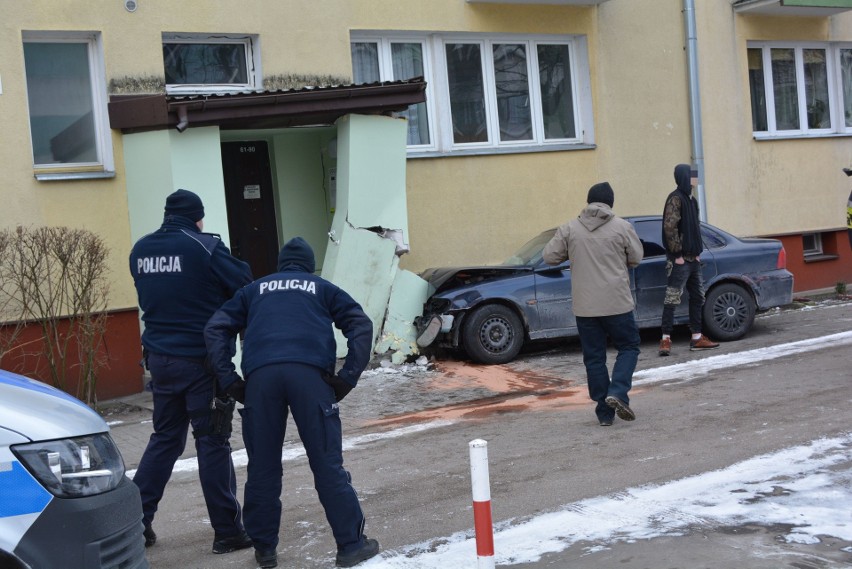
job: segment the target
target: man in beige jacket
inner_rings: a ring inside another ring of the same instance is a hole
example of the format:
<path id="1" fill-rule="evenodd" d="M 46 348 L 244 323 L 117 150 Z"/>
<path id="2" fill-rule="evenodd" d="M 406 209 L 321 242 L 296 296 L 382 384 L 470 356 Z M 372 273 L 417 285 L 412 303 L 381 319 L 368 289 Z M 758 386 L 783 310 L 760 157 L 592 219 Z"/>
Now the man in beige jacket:
<path id="1" fill-rule="evenodd" d="M 553 266 L 570 258 L 573 307 L 582 348 L 590 398 L 597 402 L 596 413 L 601 426 L 611 426 L 615 415 L 626 421 L 634 421 L 635 415 L 629 406 L 628 394 L 639 355 L 640 338 L 633 312 L 635 306 L 630 287 L 629 268 L 637 266 L 643 257 L 643 247 L 632 225 L 613 214 L 614 193 L 608 182 L 602 182 L 591 187 L 587 197 L 588 206 L 582 210 L 579 216 L 560 226 L 543 251 L 543 260 Z M 607 337 L 618 351 L 611 379 L 607 367 Z"/>

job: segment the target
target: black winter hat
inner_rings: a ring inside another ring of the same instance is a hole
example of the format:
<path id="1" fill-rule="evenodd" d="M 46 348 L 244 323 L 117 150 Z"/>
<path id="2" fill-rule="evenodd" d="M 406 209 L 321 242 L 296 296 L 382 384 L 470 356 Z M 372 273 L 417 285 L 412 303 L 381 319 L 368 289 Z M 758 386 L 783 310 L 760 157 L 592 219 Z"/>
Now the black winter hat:
<path id="1" fill-rule="evenodd" d="M 614 193 L 612 188 L 608 182 L 603 182 L 593 185 L 590 189 L 588 193 L 587 203 L 591 204 L 595 202 L 603 203 L 607 205 L 611 208 L 614 204 Z"/>
<path id="2" fill-rule="evenodd" d="M 182 189 L 178 189 L 167 197 L 165 208 L 165 215 L 180 216 L 186 217 L 195 222 L 201 220 L 204 216 L 204 209 L 202 201 L 198 195 L 190 191 Z"/>
<path id="3" fill-rule="evenodd" d="M 315 256 L 313 251 L 309 244 L 301 237 L 295 237 L 288 241 L 282 248 L 278 257 L 278 270 L 280 271 L 289 265 L 297 265 L 302 268 L 307 272 L 312 273 L 315 271 Z"/>

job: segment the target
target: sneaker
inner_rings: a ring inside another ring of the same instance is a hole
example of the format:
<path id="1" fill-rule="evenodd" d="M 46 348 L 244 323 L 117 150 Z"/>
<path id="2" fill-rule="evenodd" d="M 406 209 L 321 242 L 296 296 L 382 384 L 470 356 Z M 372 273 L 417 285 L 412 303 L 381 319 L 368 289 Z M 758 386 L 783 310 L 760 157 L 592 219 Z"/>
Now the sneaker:
<path id="1" fill-rule="evenodd" d="M 609 395 L 605 400 L 606 404 L 612 408 L 614 408 L 618 417 L 626 421 L 632 421 L 636 418 L 634 413 L 627 404 L 617 398 Z"/>
<path id="2" fill-rule="evenodd" d="M 659 356 L 669 356 L 671 351 L 671 338 L 664 338 L 660 340 L 659 351 Z"/>
<path id="3" fill-rule="evenodd" d="M 718 348 L 720 344 L 712 341 L 703 335 L 697 340 L 690 340 L 690 350 L 695 351 L 706 350 Z"/>
<path id="4" fill-rule="evenodd" d="M 214 540 L 212 550 L 214 554 L 223 554 L 247 548 L 253 545 L 251 539 L 244 531 L 237 535 Z"/>
<path id="5" fill-rule="evenodd" d="M 267 569 L 277 567 L 278 561 L 277 551 L 274 549 L 265 550 L 255 549 L 255 558 L 260 568 Z"/>
<path id="6" fill-rule="evenodd" d="M 150 547 L 154 545 L 157 540 L 157 536 L 152 527 L 150 523 L 143 522 L 144 527 L 143 534 L 145 541 L 145 547 Z"/>
<path id="7" fill-rule="evenodd" d="M 602 426 L 611 426 L 613 423 L 614 422 L 610 419 L 601 419 L 599 423 L 601 427 Z"/>
<path id="8" fill-rule="evenodd" d="M 336 567 L 352 567 L 368 559 L 373 557 L 379 553 L 379 544 L 376 539 L 366 538 L 365 535 L 364 545 L 359 549 L 347 554 L 337 553 L 336 562 Z"/>

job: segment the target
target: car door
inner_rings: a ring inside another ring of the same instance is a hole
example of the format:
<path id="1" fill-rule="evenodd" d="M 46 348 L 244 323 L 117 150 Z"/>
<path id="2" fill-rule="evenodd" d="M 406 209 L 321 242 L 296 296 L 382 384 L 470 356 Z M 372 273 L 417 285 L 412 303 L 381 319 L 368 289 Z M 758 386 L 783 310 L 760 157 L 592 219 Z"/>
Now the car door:
<path id="1" fill-rule="evenodd" d="M 640 327 L 656 326 L 660 324 L 667 282 L 665 249 L 662 242 L 662 218 L 631 220 L 643 246 L 643 260 L 635 271 L 636 293 L 636 316 Z M 701 231 L 704 248 L 700 256 L 702 267 L 702 275 L 705 283 L 711 282 L 717 274 L 715 259 L 711 251 L 717 244 L 719 237 L 702 223 Z M 684 298 L 675 311 L 675 323 L 682 323 L 688 320 L 688 298 Z"/>
<path id="2" fill-rule="evenodd" d="M 636 319 L 640 326 L 649 325 L 655 321 L 660 321 L 667 280 L 665 248 L 662 243 L 661 232 L 661 219 L 632 221 L 643 247 L 643 259 L 638 267 L 634 271 L 636 303 Z"/>
<path id="3" fill-rule="evenodd" d="M 538 318 L 538 322 L 534 329 L 531 321 L 529 333 L 532 339 L 570 336 L 576 334 L 576 324 L 572 307 L 570 262 L 566 261 L 558 265 L 552 267 L 542 264 L 534 271 L 536 307 Z"/>

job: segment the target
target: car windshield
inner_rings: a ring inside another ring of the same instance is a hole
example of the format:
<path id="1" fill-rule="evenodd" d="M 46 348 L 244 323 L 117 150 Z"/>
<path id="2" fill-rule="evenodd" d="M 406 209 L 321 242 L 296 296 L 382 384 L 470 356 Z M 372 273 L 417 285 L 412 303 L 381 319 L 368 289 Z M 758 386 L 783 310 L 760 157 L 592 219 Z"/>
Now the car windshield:
<path id="1" fill-rule="evenodd" d="M 553 236 L 556 228 L 545 231 L 530 240 L 526 243 L 510 257 L 501 264 L 507 266 L 525 265 L 530 266 L 535 266 L 541 263 L 542 257 L 542 251 L 544 247 L 550 240 Z"/>

